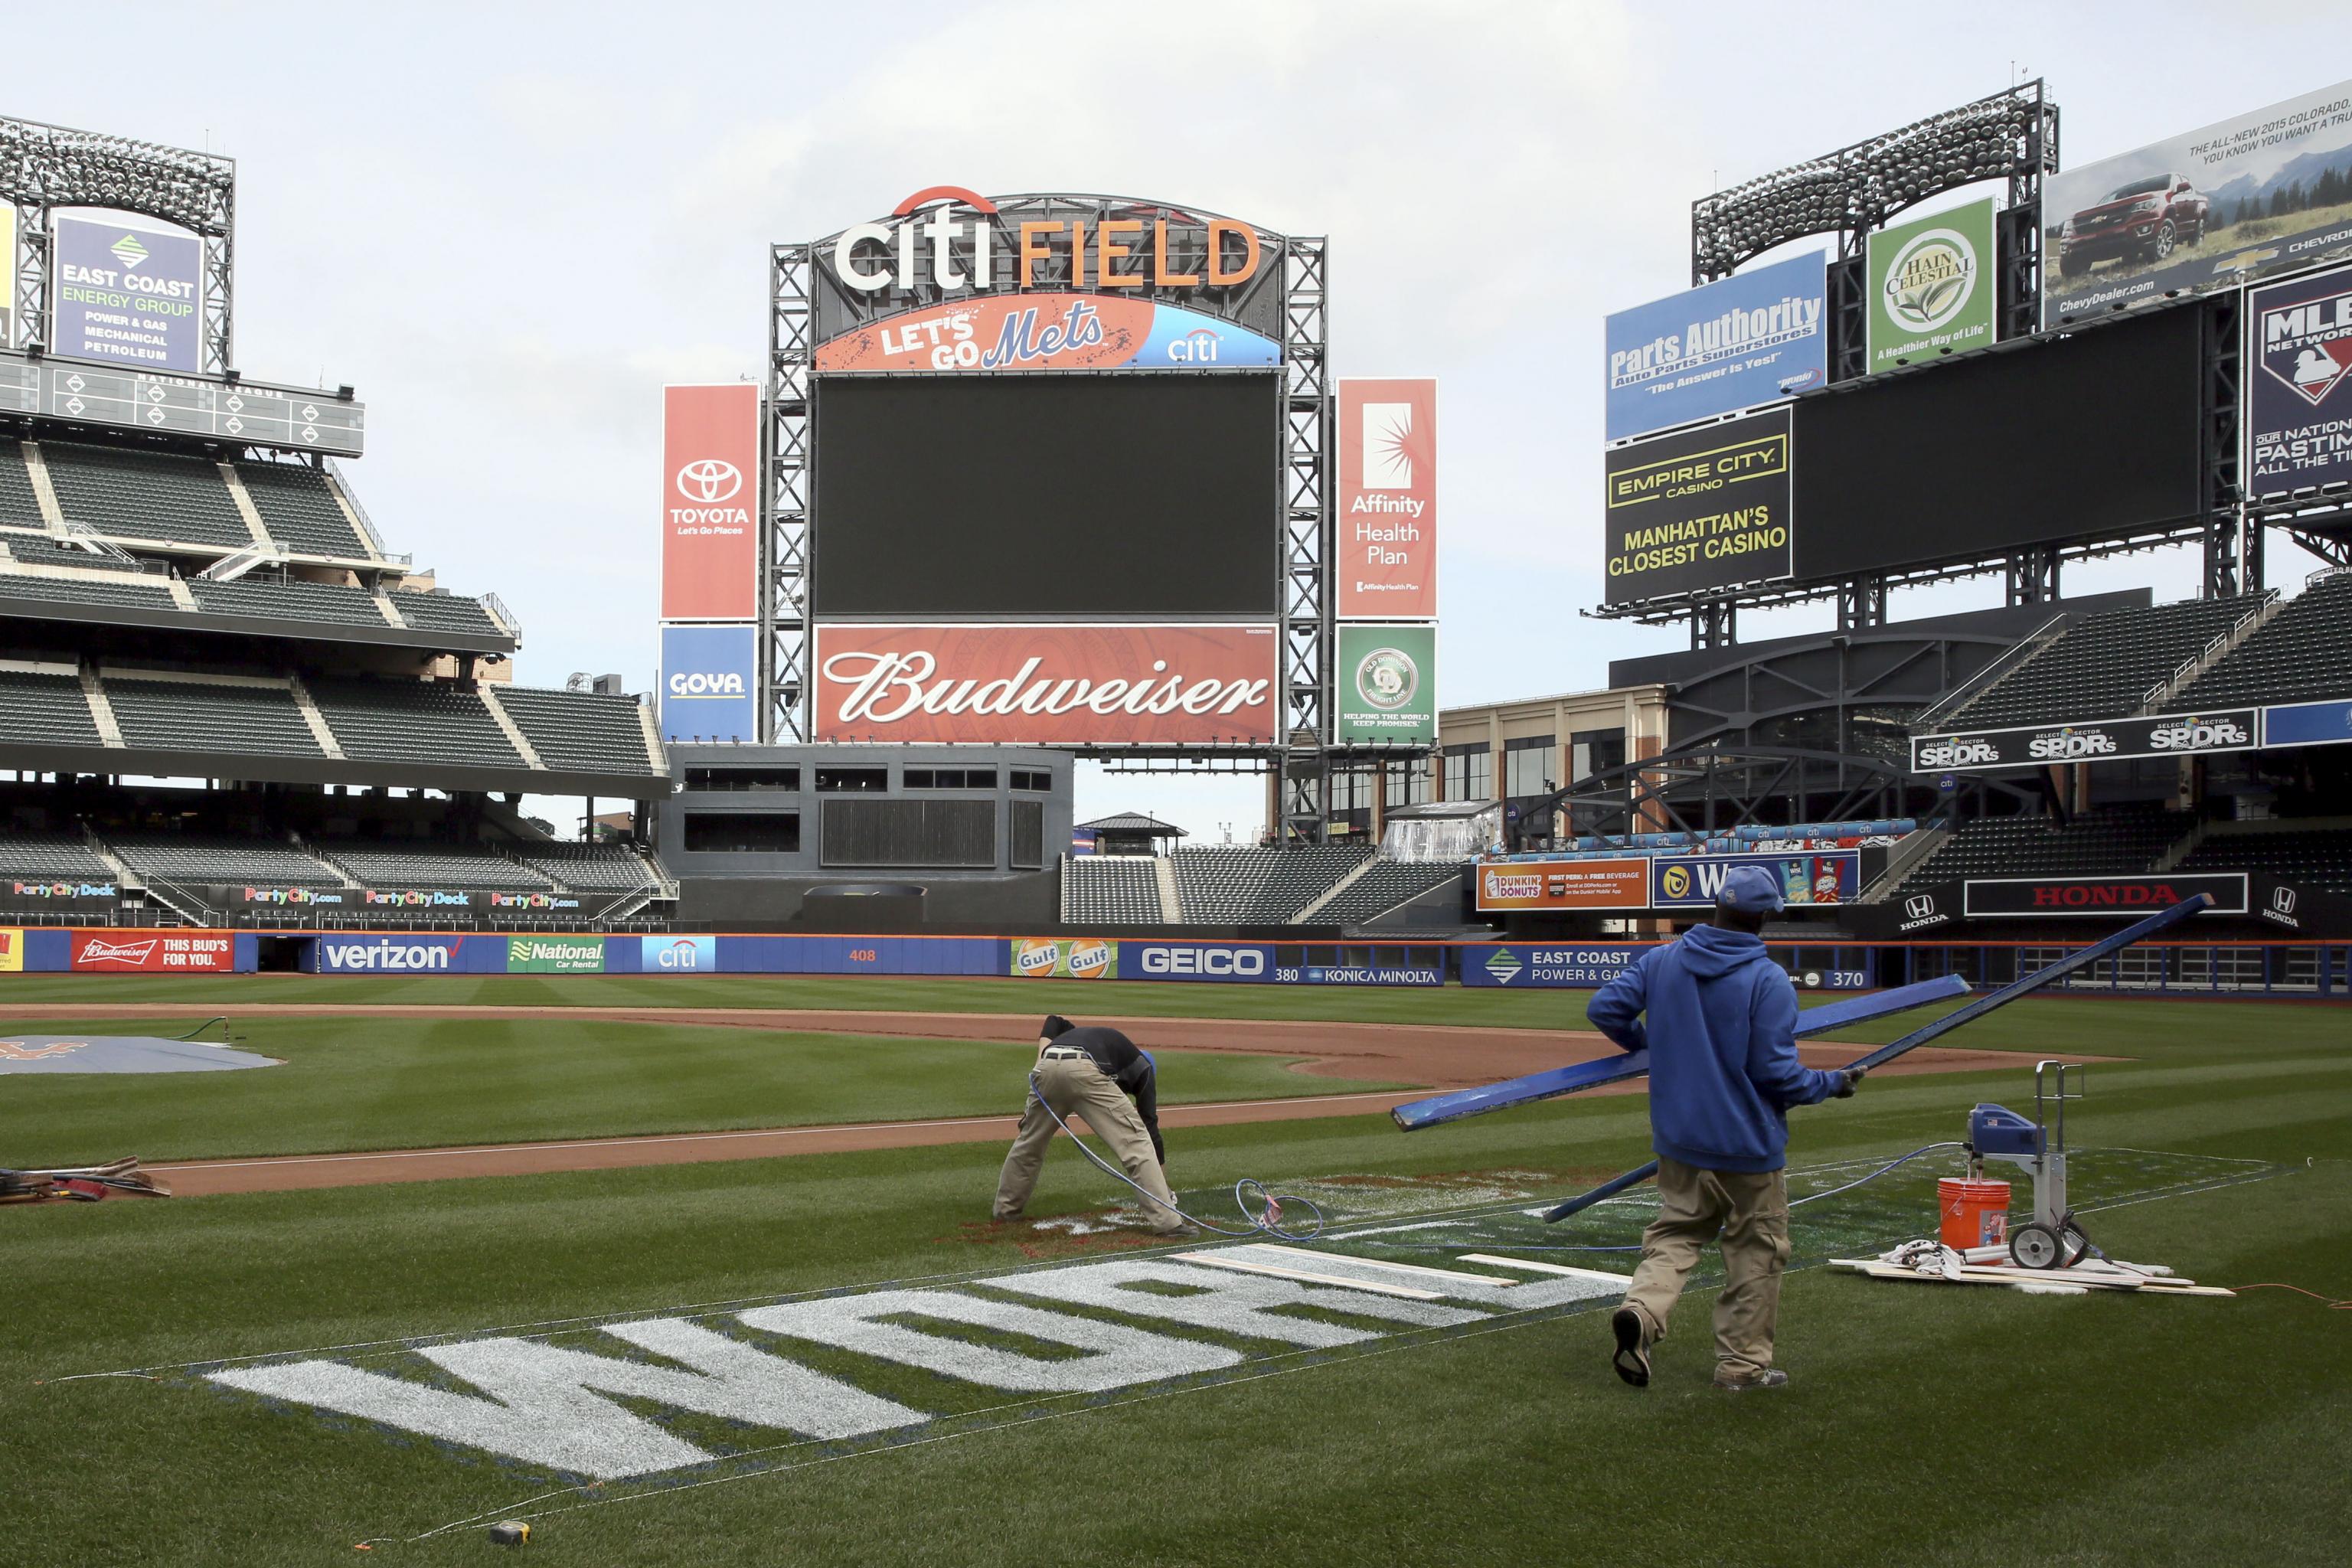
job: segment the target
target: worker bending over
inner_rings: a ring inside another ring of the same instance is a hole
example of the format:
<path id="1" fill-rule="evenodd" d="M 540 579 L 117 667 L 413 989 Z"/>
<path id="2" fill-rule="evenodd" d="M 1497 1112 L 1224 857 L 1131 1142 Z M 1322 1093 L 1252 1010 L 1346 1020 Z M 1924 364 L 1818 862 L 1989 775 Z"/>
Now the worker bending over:
<path id="1" fill-rule="evenodd" d="M 1033 1090 L 1001 1173 L 992 1215 L 999 1221 L 1018 1217 L 1031 1196 L 1058 1116 L 1065 1122 L 1078 1115 L 1106 1142 L 1134 1184 L 1146 1194 L 1145 1212 L 1154 1232 L 1172 1235 L 1185 1227 L 1164 1176 L 1164 1147 L 1156 1115 L 1156 1063 L 1119 1031 L 1102 1026 L 1076 1026 L 1060 1016 L 1048 1016 L 1041 1026 L 1040 1054 L 1032 1078 Z"/>
<path id="2" fill-rule="evenodd" d="M 1760 935 L 1765 920 L 1784 907 L 1780 879 L 1760 866 L 1733 868 L 1718 890 L 1713 921 L 1650 952 L 1596 994 L 1587 1010 L 1591 1023 L 1622 1048 L 1650 1050 L 1650 1114 L 1658 1164 L 1659 1213 L 1643 1237 L 1643 1258 L 1612 1324 L 1618 1375 L 1638 1388 L 1650 1383 L 1650 1347 L 1664 1337 L 1671 1311 L 1704 1245 L 1718 1237 L 1727 1277 L 1714 1316 L 1717 1360 L 1713 1386 L 1734 1391 L 1783 1386 L 1788 1375 L 1772 1365 L 1780 1280 L 1790 1252 L 1785 1164 L 1787 1108 L 1852 1095 L 1862 1070 L 1820 1071 L 1801 1066 L 1793 1041 L 1799 1009 L 1792 981 L 1768 955 Z"/>

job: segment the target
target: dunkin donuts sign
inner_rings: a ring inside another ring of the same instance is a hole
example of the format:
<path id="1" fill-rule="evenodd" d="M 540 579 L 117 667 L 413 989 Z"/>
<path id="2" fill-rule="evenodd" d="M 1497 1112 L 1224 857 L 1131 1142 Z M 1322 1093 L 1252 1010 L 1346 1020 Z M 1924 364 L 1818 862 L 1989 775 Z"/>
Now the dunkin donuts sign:
<path id="1" fill-rule="evenodd" d="M 1276 739 L 1279 641 L 1270 625 L 1078 625 L 906 626 L 824 625 L 816 629 L 816 741 L 993 744 L 1266 743 Z"/>

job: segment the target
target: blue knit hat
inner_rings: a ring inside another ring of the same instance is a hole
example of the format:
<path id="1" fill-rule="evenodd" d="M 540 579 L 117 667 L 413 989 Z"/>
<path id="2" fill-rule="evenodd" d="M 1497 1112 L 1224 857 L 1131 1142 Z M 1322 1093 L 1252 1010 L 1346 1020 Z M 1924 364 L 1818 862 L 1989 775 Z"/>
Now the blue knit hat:
<path id="1" fill-rule="evenodd" d="M 1733 868 L 1724 878 L 1715 900 L 1718 907 L 1750 915 L 1768 915 L 1781 912 L 1785 903 L 1780 879 L 1763 867 L 1750 864 Z"/>

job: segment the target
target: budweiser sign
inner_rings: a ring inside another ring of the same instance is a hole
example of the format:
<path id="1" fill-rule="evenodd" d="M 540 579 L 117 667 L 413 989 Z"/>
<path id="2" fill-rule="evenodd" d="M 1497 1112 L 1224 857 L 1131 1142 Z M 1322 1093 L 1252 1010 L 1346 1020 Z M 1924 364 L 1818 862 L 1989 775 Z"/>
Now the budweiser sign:
<path id="1" fill-rule="evenodd" d="M 816 628 L 816 737 L 819 741 L 1067 744 L 1269 743 L 1277 731 L 1278 638 L 1268 626 L 908 626 L 829 625 Z"/>

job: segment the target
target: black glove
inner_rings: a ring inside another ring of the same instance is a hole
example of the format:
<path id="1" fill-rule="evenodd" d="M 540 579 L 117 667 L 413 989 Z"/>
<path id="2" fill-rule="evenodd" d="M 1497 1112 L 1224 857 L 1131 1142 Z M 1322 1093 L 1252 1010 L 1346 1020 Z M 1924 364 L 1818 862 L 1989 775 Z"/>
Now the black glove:
<path id="1" fill-rule="evenodd" d="M 1866 1073 L 1867 1068 L 1849 1068 L 1839 1071 L 1841 1084 L 1832 1091 L 1832 1098 L 1840 1099 L 1853 1098 L 1857 1087 Z"/>

